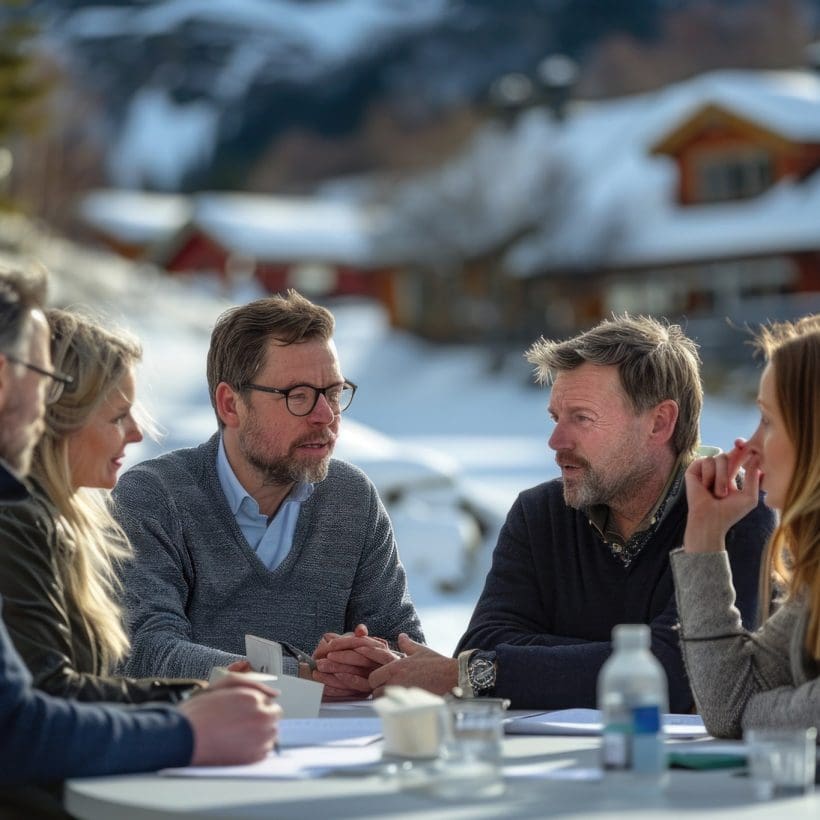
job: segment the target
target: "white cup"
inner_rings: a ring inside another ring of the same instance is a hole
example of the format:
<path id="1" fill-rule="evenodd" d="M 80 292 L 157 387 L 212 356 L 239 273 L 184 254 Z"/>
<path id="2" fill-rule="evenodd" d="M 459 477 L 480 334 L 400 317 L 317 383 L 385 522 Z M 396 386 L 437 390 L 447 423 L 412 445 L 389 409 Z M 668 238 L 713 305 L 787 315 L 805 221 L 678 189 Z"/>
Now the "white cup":
<path id="1" fill-rule="evenodd" d="M 434 703 L 406 707 L 389 712 L 382 712 L 381 716 L 383 737 L 383 751 L 385 755 L 410 759 L 429 760 L 439 756 L 443 739 L 444 706 Z"/>

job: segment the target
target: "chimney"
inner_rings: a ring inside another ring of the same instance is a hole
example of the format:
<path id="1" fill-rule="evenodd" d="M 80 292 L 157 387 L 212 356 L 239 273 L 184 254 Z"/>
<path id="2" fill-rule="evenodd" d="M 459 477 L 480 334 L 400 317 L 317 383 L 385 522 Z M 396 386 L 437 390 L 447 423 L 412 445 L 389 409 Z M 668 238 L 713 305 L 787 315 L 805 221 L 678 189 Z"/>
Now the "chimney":
<path id="1" fill-rule="evenodd" d="M 569 100 L 578 75 L 578 67 L 575 61 L 563 54 L 554 54 L 546 57 L 538 65 L 536 69 L 536 75 L 546 104 L 551 111 L 556 122 L 562 122 L 566 116 L 566 107 Z"/>

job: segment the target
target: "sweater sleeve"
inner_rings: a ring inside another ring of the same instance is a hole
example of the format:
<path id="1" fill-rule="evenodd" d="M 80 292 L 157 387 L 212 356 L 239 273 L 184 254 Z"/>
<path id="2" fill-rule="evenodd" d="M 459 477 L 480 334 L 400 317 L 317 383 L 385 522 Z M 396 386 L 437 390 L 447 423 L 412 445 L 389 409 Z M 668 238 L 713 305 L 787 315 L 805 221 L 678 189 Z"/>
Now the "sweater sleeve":
<path id="1" fill-rule="evenodd" d="M 595 705 L 595 685 L 598 669 L 610 652 L 609 642 L 596 642 L 548 633 L 544 628 L 542 592 L 538 584 L 538 572 L 533 560 L 520 496 L 510 511 L 498 539 L 491 568 L 467 630 L 456 650 L 456 654 L 465 649 L 485 649 L 497 652 L 498 667 L 494 695 L 511 699 L 513 708 L 540 708 L 553 709 Z"/>
<path id="2" fill-rule="evenodd" d="M 797 687 L 793 685 L 789 649 L 802 640 L 805 612 L 798 602 L 787 602 L 754 634 L 744 629 L 736 604 L 731 571 L 726 551 L 694 555 L 677 549 L 671 557 L 680 617 L 681 636 L 685 661 L 698 709 L 709 732 L 720 737 L 739 737 L 744 727 L 820 725 L 820 683 L 816 679 Z"/>
<path id="3" fill-rule="evenodd" d="M 146 470 L 132 468 L 121 477 L 115 490 L 116 514 L 132 545 L 135 557 L 121 568 L 131 650 L 123 671 L 136 677 L 156 675 L 208 679 L 212 666 L 225 666 L 244 657 L 195 643 L 192 639 L 192 628 L 186 609 L 194 584 L 194 571 L 186 540 L 179 524 L 184 513 L 177 509 L 171 493 L 165 492 L 159 481 Z"/>
<path id="4" fill-rule="evenodd" d="M 157 770 L 164 767 L 188 765 L 193 752 L 193 734 L 190 725 L 183 715 L 168 707 L 123 707 L 83 704 L 56 698 L 31 688 L 30 676 L 12 646 L 4 625 L 0 622 L 0 785 L 9 786 L 27 783 L 45 783 L 76 776 L 88 776 Z"/>
<path id="5" fill-rule="evenodd" d="M 56 696 L 95 702 L 104 701 L 134 703 L 175 700 L 181 692 L 197 684 L 193 681 L 142 680 L 97 674 L 96 669 L 78 669 L 74 649 L 78 641 L 88 644 L 92 640 L 85 630 L 80 636 L 72 633 L 83 628 L 81 617 L 71 618 L 71 605 L 64 592 L 64 587 L 54 555 L 56 544 L 53 524 L 46 510 L 37 502 L 31 501 L 24 504 L 5 507 L 0 514 L 3 537 L 0 547 L 0 593 L 4 600 L 4 620 L 13 643 L 32 675 L 34 687 Z M 90 660 L 94 653 L 90 645 L 85 656 Z"/>
<path id="6" fill-rule="evenodd" d="M 366 624 L 371 634 L 383 637 L 394 645 L 399 633 L 406 632 L 413 640 L 424 642 L 420 621 L 409 595 L 404 567 L 401 563 L 390 520 L 374 486 L 368 482 L 369 494 L 369 513 L 367 517 L 367 530 L 364 534 L 365 543 L 356 572 L 346 619 L 347 630 L 351 630 L 359 623 Z"/>

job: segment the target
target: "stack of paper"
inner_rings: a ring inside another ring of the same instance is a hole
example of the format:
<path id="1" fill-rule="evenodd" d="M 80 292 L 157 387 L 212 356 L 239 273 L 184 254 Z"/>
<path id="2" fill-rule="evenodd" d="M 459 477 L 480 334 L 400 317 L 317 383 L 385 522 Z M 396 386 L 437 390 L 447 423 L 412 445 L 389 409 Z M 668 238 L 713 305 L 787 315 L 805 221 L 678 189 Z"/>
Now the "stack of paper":
<path id="1" fill-rule="evenodd" d="M 567 735 L 574 736 L 596 736 L 602 733 L 602 722 L 600 710 L 583 708 L 554 711 L 531 715 L 525 717 L 508 719 L 505 723 L 505 734 Z M 706 738 L 708 734 L 700 716 L 688 714 L 664 714 L 663 723 L 666 736 L 670 738 L 683 739 Z"/>

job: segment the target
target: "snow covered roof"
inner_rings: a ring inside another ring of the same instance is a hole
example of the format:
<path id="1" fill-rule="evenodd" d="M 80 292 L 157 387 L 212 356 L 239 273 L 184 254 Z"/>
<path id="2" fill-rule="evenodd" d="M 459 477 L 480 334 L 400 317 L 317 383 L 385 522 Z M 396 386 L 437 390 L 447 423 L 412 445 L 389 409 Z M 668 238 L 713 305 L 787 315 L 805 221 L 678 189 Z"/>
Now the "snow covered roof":
<path id="1" fill-rule="evenodd" d="M 414 180 L 404 196 L 404 209 L 392 216 L 414 220 L 428 233 L 437 232 L 468 256 L 523 233 L 504 254 L 503 266 L 510 275 L 526 277 L 553 269 L 576 269 L 668 263 L 820 248 L 820 180 L 784 181 L 761 197 L 741 202 L 681 207 L 676 204 L 677 168 L 669 157 L 652 154 L 653 147 L 708 105 L 717 105 L 794 141 L 820 143 L 820 77 L 804 71 L 770 72 L 733 70 L 711 72 L 651 93 L 592 103 L 576 103 L 560 128 L 543 111 L 529 110 L 507 131 L 493 124 L 471 141 L 468 151 L 434 176 L 434 181 Z M 352 200 L 306 199 L 219 193 L 197 194 L 187 202 L 176 196 L 127 192 L 95 192 L 82 207 L 87 221 L 122 238 L 148 242 L 152 231 L 160 242 L 190 221 L 232 251 L 266 260 L 330 261 L 365 266 L 378 264 L 377 251 L 384 253 L 385 214 Z M 412 256 L 423 251 L 407 226 L 393 224 L 393 233 L 406 243 L 390 246 L 390 252 Z M 561 179 L 544 171 L 558 166 L 566 169 L 560 193 L 554 187 Z M 426 184 L 434 195 L 411 198 Z M 559 207 L 546 207 L 547 199 Z"/>
<path id="2" fill-rule="evenodd" d="M 331 262 L 365 266 L 379 264 L 374 247 L 384 218 L 378 209 L 349 200 L 271 196 L 258 194 L 212 192 L 187 196 L 122 190 L 100 190 L 88 194 L 80 203 L 79 210 L 84 220 L 93 227 L 121 241 L 153 246 L 166 243 L 187 226 L 201 230 L 229 251 L 265 261 L 300 261 Z"/>
<path id="3" fill-rule="evenodd" d="M 215 193 L 196 195 L 193 222 L 229 250 L 262 259 L 290 261 L 295 259 L 346 263 L 357 265 L 372 265 L 375 261 L 374 240 L 380 228 L 381 218 L 377 210 L 350 202 L 307 198 L 272 197 L 260 195 Z"/>
<path id="4" fill-rule="evenodd" d="M 78 209 L 81 217 L 86 223 L 99 231 L 124 242 L 140 245 L 145 245 L 167 240 L 190 219 L 192 211 L 192 201 L 184 195 L 151 193 L 131 190 L 97 190 L 86 194 L 79 203 Z"/>
<path id="5" fill-rule="evenodd" d="M 706 105 L 717 105 L 796 142 L 820 142 L 820 77 L 814 72 L 781 71 L 775 72 L 758 72 L 736 70 L 710 72 L 681 85 L 680 90 L 682 99 L 687 92 L 690 97 L 689 108 L 681 114 L 684 120 Z"/>
<path id="6" fill-rule="evenodd" d="M 697 206 L 679 206 L 676 201 L 677 168 L 668 157 L 652 155 L 652 147 L 708 104 L 718 105 L 795 141 L 820 143 L 820 78 L 807 72 L 714 71 L 648 94 L 597 103 L 577 104 L 553 144 L 576 169 L 579 185 L 566 217 L 524 237 L 512 246 L 504 258 L 505 269 L 513 276 L 531 276 L 550 269 L 582 269 L 604 265 L 614 267 L 792 251 L 820 248 L 820 180 L 786 180 L 755 200 Z M 515 145 L 507 147 L 508 162 L 519 156 Z"/>
<path id="7" fill-rule="evenodd" d="M 658 263 L 690 262 L 814 250 L 820 249 L 820 174 L 815 173 L 811 179 L 801 184 L 781 183 L 756 199 L 733 203 L 719 203 L 681 208 L 666 207 L 654 211 L 638 229 L 626 233 L 612 250 L 609 261 L 610 265 L 619 267 L 642 266 Z"/>

